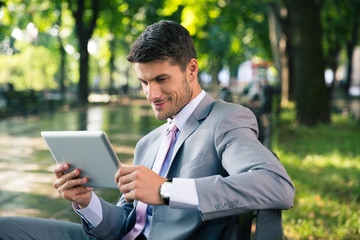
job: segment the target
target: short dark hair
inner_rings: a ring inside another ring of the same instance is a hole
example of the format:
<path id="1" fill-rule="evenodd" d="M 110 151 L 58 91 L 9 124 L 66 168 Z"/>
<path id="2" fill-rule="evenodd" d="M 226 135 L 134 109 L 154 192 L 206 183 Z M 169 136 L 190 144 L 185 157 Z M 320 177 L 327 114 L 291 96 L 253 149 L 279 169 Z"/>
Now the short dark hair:
<path id="1" fill-rule="evenodd" d="M 196 51 L 191 37 L 187 29 L 177 23 L 172 21 L 163 20 L 147 27 L 138 38 L 133 45 L 127 58 L 128 62 L 135 62 L 144 63 L 156 60 L 160 60 L 165 61 L 170 60 L 170 63 L 174 65 L 179 65 L 180 69 L 184 72 L 188 63 L 192 58 L 196 58 Z"/>

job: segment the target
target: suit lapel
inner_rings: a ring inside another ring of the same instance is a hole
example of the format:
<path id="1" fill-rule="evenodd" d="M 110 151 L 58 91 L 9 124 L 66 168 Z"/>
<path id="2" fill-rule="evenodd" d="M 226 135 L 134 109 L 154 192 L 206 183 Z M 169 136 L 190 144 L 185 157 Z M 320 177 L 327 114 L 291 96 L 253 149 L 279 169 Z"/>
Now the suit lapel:
<path id="1" fill-rule="evenodd" d="M 178 151 L 186 139 L 200 126 L 203 121 L 209 114 L 211 110 L 214 103 L 214 100 L 210 95 L 206 94 L 204 98 L 199 104 L 194 111 L 190 116 L 186 122 L 183 129 L 180 133 L 176 142 L 169 167 L 166 174 L 164 175 L 166 176 L 170 169 L 173 161 Z"/>

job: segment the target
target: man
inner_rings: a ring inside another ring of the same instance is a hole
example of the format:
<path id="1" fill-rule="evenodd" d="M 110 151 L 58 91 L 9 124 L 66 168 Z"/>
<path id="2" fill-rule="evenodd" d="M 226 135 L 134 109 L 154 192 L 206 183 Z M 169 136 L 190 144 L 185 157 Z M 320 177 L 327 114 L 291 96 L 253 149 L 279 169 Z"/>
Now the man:
<path id="1" fill-rule="evenodd" d="M 137 76 L 157 118 L 168 122 L 148 134 L 137 143 L 133 166 L 121 166 L 115 175 L 122 197 L 116 206 L 108 203 L 95 195 L 90 188 L 81 186 L 88 178 L 78 178 L 79 169 L 65 174 L 69 164 L 57 166 L 55 170 L 56 179 L 54 186 L 63 197 L 73 202 L 74 209 L 81 217 L 84 232 L 92 237 L 103 239 L 242 239 L 239 233 L 239 219 L 255 210 L 268 209 L 287 209 L 293 206 L 294 189 L 290 179 L 280 162 L 257 139 L 257 122 L 251 111 L 241 106 L 220 101 L 216 102 L 202 90 L 197 78 L 198 68 L 195 49 L 188 31 L 179 24 L 169 21 L 161 21 L 148 27 L 135 42 L 127 59 L 134 64 Z M 172 137 L 170 144 L 162 154 L 168 136 Z"/>

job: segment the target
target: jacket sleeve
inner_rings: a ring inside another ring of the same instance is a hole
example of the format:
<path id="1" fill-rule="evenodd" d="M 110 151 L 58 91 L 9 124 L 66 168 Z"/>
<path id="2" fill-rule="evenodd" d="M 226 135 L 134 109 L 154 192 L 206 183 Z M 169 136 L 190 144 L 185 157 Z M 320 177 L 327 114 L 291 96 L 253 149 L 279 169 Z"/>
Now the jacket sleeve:
<path id="1" fill-rule="evenodd" d="M 83 226 L 83 230 L 89 235 L 94 237 L 98 239 L 107 239 L 105 240 L 121 239 L 128 231 L 126 230 L 131 228 L 135 221 L 131 221 L 133 214 L 132 215 L 133 203 L 127 203 L 122 197 L 117 205 L 111 204 L 100 198 L 100 200 L 102 207 L 103 215 L 103 219 L 97 227 L 91 229 L 86 222 L 82 220 Z"/>
<path id="2" fill-rule="evenodd" d="M 218 111 L 223 113 L 217 122 L 213 134 L 213 141 L 222 166 L 226 171 L 228 176 L 217 175 L 194 179 L 200 203 L 200 209 L 203 219 L 206 220 L 233 215 L 241 214 L 250 211 L 264 209 L 287 209 L 292 208 L 295 190 L 285 169 L 273 153 L 261 144 L 257 139 L 257 130 L 255 117 L 251 111 L 243 107 L 237 108 L 231 107 L 224 111 Z"/>

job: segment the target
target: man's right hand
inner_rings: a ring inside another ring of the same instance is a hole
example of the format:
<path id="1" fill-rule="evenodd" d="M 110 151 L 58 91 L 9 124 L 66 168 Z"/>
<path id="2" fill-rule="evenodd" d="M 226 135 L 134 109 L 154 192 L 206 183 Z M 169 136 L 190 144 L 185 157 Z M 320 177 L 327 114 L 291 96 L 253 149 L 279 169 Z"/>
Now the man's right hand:
<path id="1" fill-rule="evenodd" d="M 65 173 L 69 168 L 69 164 L 60 164 L 55 167 L 54 172 L 57 180 L 53 184 L 54 188 L 56 188 L 63 198 L 67 199 L 78 205 L 80 208 L 84 208 L 88 206 L 90 202 L 93 188 L 81 186 L 89 180 L 85 177 L 86 178 L 76 178 L 81 174 L 79 169 L 72 170 L 71 172 Z"/>

